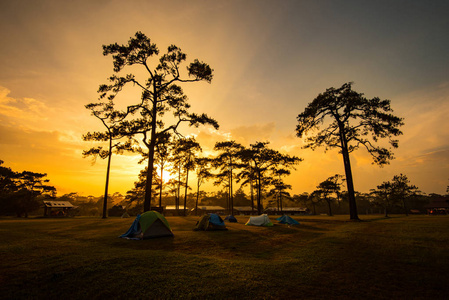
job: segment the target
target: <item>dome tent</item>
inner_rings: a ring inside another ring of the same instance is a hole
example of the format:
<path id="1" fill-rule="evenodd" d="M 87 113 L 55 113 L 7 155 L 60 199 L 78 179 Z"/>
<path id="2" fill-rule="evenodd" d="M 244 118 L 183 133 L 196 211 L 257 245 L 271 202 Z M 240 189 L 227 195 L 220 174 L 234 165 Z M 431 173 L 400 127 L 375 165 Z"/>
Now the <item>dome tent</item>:
<path id="1" fill-rule="evenodd" d="M 139 240 L 144 239 L 169 236 L 174 236 L 168 223 L 164 216 L 159 213 L 155 211 L 148 211 L 136 217 L 136 218 L 127 232 L 119 237 L 122 238 Z"/>
<path id="2" fill-rule="evenodd" d="M 226 216 L 225 220 L 231 222 L 237 222 L 237 218 L 236 220 L 235 216 L 231 215 L 227 215 L 229 216 Z"/>
<path id="3" fill-rule="evenodd" d="M 279 223 L 283 224 L 296 225 L 297 225 L 301 224 L 289 216 L 284 214 L 284 215 L 276 219 Z"/>
<path id="4" fill-rule="evenodd" d="M 263 214 L 259 216 L 254 216 L 250 217 L 250 218 L 245 225 L 264 226 L 268 227 L 273 226 L 273 224 L 269 218 L 267 214 Z"/>
<path id="5" fill-rule="evenodd" d="M 226 226 L 221 217 L 216 214 L 209 214 L 202 216 L 202 217 L 197 223 L 195 228 L 193 229 L 196 231 L 205 230 L 203 231 L 218 230 L 227 230 Z"/>

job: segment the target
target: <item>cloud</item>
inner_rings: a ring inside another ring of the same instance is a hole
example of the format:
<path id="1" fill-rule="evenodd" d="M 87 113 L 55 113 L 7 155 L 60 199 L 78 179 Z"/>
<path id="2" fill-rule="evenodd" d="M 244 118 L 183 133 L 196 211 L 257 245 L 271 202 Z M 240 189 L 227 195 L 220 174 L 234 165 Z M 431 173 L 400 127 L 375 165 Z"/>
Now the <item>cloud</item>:
<path id="1" fill-rule="evenodd" d="M 427 166 L 431 164 L 439 165 L 440 168 L 449 167 L 449 146 L 445 148 L 435 149 L 430 149 L 416 155 L 410 156 L 401 157 L 400 161 L 404 163 L 402 164 L 407 167 L 423 167 Z"/>
<path id="2" fill-rule="evenodd" d="M 195 135 L 197 140 L 201 145 L 205 151 L 212 151 L 214 147 L 216 142 L 231 140 L 235 140 L 236 142 L 240 143 L 244 146 L 250 146 L 248 145 L 254 143 L 257 141 L 270 141 L 275 133 L 276 126 L 274 122 L 263 124 L 258 124 L 250 126 L 240 126 L 230 130 L 230 132 L 223 131 L 210 129 L 211 128 L 202 129 L 197 133 Z M 291 146 L 286 146 L 285 145 L 286 149 L 290 149 Z"/>
<path id="3" fill-rule="evenodd" d="M 269 123 L 261 124 L 257 124 L 249 126 L 242 126 L 232 129 L 231 132 L 232 138 L 246 146 L 257 141 L 263 141 L 270 140 L 275 131 L 276 125 L 274 121 Z"/>
<path id="4" fill-rule="evenodd" d="M 38 100 L 31 98 L 16 99 L 8 96 L 11 91 L 4 87 L 0 86 L 0 114 L 5 116 L 9 118 L 15 118 L 25 120 L 45 120 L 47 119 L 45 114 L 48 108 L 44 103 Z"/>
<path id="5" fill-rule="evenodd" d="M 30 171 L 42 173 L 46 173 L 51 185 L 57 187 L 58 195 L 74 191 L 94 193 L 98 195 L 104 192 L 104 182 L 106 167 L 106 161 L 99 158 L 93 166 L 91 160 L 82 158 L 82 149 L 87 149 L 89 145 L 80 143 L 69 133 L 54 131 L 50 132 L 0 124 L 0 159 L 4 161 L 6 166 L 11 168 L 15 171 Z M 137 164 L 138 156 L 114 156 L 112 162 L 113 167 L 111 171 L 110 186 L 114 191 L 124 192 L 132 187 L 133 182 L 137 179 L 137 174 L 144 166 Z"/>
<path id="6" fill-rule="evenodd" d="M 73 152 L 72 145 L 61 141 L 62 133 L 55 131 L 51 132 L 26 129 L 21 127 L 16 127 L 0 125 L 0 135 L 2 138 L 0 141 L 0 153 L 3 157 L 8 156 L 14 161 L 20 161 L 35 165 L 46 161 L 53 164 L 56 157 L 63 156 L 70 156 Z"/>
<path id="7" fill-rule="evenodd" d="M 200 144 L 203 150 L 203 154 L 206 156 L 211 155 L 213 151 L 214 145 L 218 142 L 229 140 L 231 139 L 231 134 L 223 131 L 206 128 L 201 128 L 198 133 L 194 134 L 196 139 Z"/>

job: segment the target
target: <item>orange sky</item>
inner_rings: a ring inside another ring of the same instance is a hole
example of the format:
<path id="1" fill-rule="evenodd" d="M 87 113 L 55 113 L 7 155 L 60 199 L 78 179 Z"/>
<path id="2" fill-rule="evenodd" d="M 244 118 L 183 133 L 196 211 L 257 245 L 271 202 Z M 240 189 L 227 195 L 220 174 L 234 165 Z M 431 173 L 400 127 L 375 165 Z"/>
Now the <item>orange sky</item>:
<path id="1" fill-rule="evenodd" d="M 355 81 L 353 88 L 367 96 L 391 100 L 395 114 L 405 119 L 404 133 L 390 165 L 380 168 L 372 164 L 367 154 L 361 149 L 351 156 L 356 190 L 364 192 L 402 172 L 425 193 L 444 193 L 449 182 L 449 57 L 448 19 L 445 15 L 449 8 L 446 1 L 432 1 L 432 5 L 410 0 L 405 7 L 401 1 L 381 2 L 360 5 L 358 1 L 347 1 L 342 5 L 329 0 L 315 4 L 306 1 L 133 1 L 125 6 L 122 1 L 1 1 L 0 9 L 0 159 L 15 171 L 27 170 L 46 173 L 60 195 L 70 192 L 78 192 L 84 195 L 101 195 L 104 191 L 105 162 L 99 161 L 92 166 L 90 159 L 83 159 L 81 153 L 91 145 L 81 140 L 82 133 L 95 130 L 103 130 L 100 123 L 84 108 L 85 104 L 95 101 L 97 88 L 113 73 L 111 57 L 103 57 L 101 45 L 115 42 L 124 43 L 137 31 L 142 31 L 156 43 L 162 52 L 171 44 L 176 44 L 186 53 L 189 61 L 198 58 L 208 63 L 215 70 L 212 84 L 198 83 L 183 85 L 194 112 L 207 113 L 219 122 L 221 130 L 215 131 L 208 127 L 183 132 L 195 134 L 207 154 L 218 140 L 233 139 L 247 146 L 257 141 L 270 141 L 272 148 L 304 158 L 287 181 L 294 187 L 291 193 L 312 192 L 318 183 L 337 173 L 344 174 L 342 159 L 337 152 L 301 150 L 302 141 L 295 137 L 296 116 L 321 92 L 332 86 L 337 87 L 348 81 Z M 110 191 L 124 193 L 132 187 L 142 166 L 137 164 L 139 157 L 129 156 L 113 156 Z"/>

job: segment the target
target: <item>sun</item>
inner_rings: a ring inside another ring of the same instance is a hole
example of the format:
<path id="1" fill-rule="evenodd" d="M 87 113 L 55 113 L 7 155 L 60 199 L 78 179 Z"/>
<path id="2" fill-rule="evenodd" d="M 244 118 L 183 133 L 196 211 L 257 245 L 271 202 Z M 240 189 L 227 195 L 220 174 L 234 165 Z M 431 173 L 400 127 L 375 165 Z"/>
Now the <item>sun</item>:
<path id="1" fill-rule="evenodd" d="M 162 179 L 164 183 L 166 183 L 175 177 L 174 175 L 170 173 L 171 172 L 167 170 L 163 170 L 162 175 Z"/>

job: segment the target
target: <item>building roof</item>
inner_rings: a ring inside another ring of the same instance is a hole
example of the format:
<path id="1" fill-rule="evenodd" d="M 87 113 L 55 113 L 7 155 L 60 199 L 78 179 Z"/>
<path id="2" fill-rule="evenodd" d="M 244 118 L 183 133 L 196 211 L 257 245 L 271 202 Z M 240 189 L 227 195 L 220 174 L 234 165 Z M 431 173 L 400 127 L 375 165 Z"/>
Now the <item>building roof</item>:
<path id="1" fill-rule="evenodd" d="M 225 210 L 226 209 L 220 206 L 198 206 L 198 210 L 213 211 L 221 210 Z"/>
<path id="2" fill-rule="evenodd" d="M 282 211 L 297 211 L 304 212 L 308 210 L 307 208 L 301 207 L 284 207 L 283 206 Z M 278 208 L 276 207 L 269 207 L 265 210 L 278 211 Z"/>
<path id="3" fill-rule="evenodd" d="M 250 206 L 234 206 L 234 208 L 233 206 L 234 210 L 241 211 L 251 211 L 254 209 Z M 257 210 L 256 207 L 255 210 Z"/>
<path id="4" fill-rule="evenodd" d="M 72 204 L 68 201 L 49 201 L 45 200 L 47 201 L 43 201 L 44 205 L 49 208 L 74 208 L 74 205 Z"/>
<path id="5" fill-rule="evenodd" d="M 176 210 L 176 205 L 168 205 L 164 207 L 164 210 Z M 183 210 L 184 208 L 184 206 L 183 205 L 179 205 L 179 210 Z M 185 208 L 188 210 L 191 208 L 187 207 Z"/>

